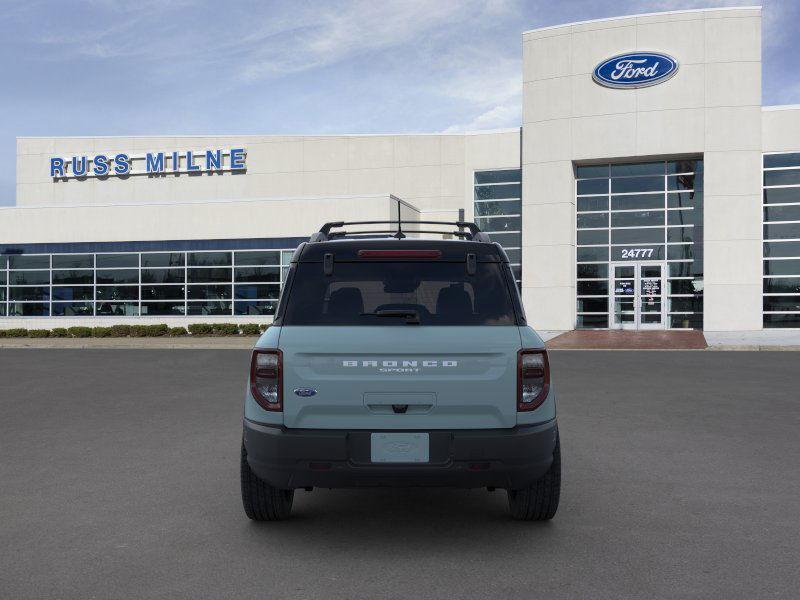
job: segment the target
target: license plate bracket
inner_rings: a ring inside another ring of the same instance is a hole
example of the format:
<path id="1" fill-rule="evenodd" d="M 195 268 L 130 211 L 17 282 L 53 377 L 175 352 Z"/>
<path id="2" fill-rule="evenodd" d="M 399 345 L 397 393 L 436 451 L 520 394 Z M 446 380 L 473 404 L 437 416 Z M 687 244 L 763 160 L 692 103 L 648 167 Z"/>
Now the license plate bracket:
<path id="1" fill-rule="evenodd" d="M 428 463 L 430 459 L 430 437 L 428 433 L 410 432 L 389 433 L 383 432 L 371 433 L 371 463 L 405 463 L 409 464 L 420 463 Z"/>

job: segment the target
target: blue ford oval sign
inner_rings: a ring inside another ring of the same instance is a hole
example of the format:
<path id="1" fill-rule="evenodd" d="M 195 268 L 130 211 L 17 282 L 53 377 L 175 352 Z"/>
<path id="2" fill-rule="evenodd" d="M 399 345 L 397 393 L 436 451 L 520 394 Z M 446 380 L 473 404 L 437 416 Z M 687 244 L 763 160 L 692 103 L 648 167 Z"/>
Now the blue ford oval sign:
<path id="1" fill-rule="evenodd" d="M 635 52 L 618 55 L 608 59 L 601 63 L 594 69 L 593 76 L 594 81 L 603 86 L 613 88 L 638 88 L 650 86 L 663 82 L 675 75 L 678 69 L 678 62 L 667 54 L 652 52 Z"/>
<path id="2" fill-rule="evenodd" d="M 312 388 L 298 388 L 293 390 L 295 394 L 301 397 L 310 397 L 316 395 L 317 391 Z"/>

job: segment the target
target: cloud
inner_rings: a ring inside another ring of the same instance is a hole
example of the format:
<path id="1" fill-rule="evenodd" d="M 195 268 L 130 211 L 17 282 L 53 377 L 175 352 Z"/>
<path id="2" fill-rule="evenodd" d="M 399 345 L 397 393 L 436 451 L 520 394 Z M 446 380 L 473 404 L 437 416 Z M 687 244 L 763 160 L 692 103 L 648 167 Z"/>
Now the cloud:
<path id="1" fill-rule="evenodd" d="M 455 25 L 463 16 L 482 12 L 477 2 L 458 2 L 454 0 L 416 0 L 377 2 L 363 0 L 344 4 L 336 3 L 312 14 L 295 15 L 291 28 L 247 40 L 251 47 L 246 65 L 240 71 L 240 75 L 246 82 L 305 71 L 338 63 L 356 56 L 400 47 L 420 41 L 427 35 L 442 28 Z M 497 10 L 497 3 L 490 3 L 487 10 Z"/>
<path id="2" fill-rule="evenodd" d="M 521 122 L 521 112 L 519 103 L 514 103 L 495 106 L 488 110 L 480 114 L 470 121 L 466 123 L 452 125 L 443 130 L 443 133 L 457 133 L 482 130 L 503 129 L 518 126 Z"/>

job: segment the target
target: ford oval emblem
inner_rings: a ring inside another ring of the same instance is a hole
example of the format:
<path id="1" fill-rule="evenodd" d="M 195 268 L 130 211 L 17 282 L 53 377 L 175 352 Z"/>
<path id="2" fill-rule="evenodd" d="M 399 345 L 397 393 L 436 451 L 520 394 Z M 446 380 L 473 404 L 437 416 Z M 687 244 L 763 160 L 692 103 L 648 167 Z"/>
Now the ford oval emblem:
<path id="1" fill-rule="evenodd" d="M 317 391 L 311 388 L 295 388 L 294 391 L 295 395 L 302 397 L 310 397 L 316 395 Z"/>
<path id="2" fill-rule="evenodd" d="M 677 60 L 663 53 L 649 52 L 635 52 L 618 55 L 608 59 L 601 63 L 595 68 L 592 76 L 595 82 L 603 86 L 611 88 L 638 88 L 650 86 L 663 82 L 675 75 L 678 69 L 678 64 Z"/>

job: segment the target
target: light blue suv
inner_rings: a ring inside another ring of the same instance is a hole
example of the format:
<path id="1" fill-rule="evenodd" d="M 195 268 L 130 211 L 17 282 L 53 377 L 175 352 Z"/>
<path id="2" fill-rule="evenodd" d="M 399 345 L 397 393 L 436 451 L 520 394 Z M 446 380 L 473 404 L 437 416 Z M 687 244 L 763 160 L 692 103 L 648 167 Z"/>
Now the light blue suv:
<path id="1" fill-rule="evenodd" d="M 547 520 L 556 514 L 560 491 L 560 450 L 554 394 L 547 353 L 541 339 L 527 324 L 506 253 L 473 223 L 422 222 L 415 223 L 456 226 L 449 240 L 405 236 L 400 227 L 345 235 L 342 222 L 327 224 L 295 251 L 273 324 L 259 340 L 253 352 L 245 402 L 241 468 L 241 492 L 246 515 L 253 520 L 277 520 L 289 517 L 295 489 L 377 486 L 434 486 L 506 488 L 511 515 L 520 520 Z M 346 225 L 377 225 L 372 221 Z"/>

